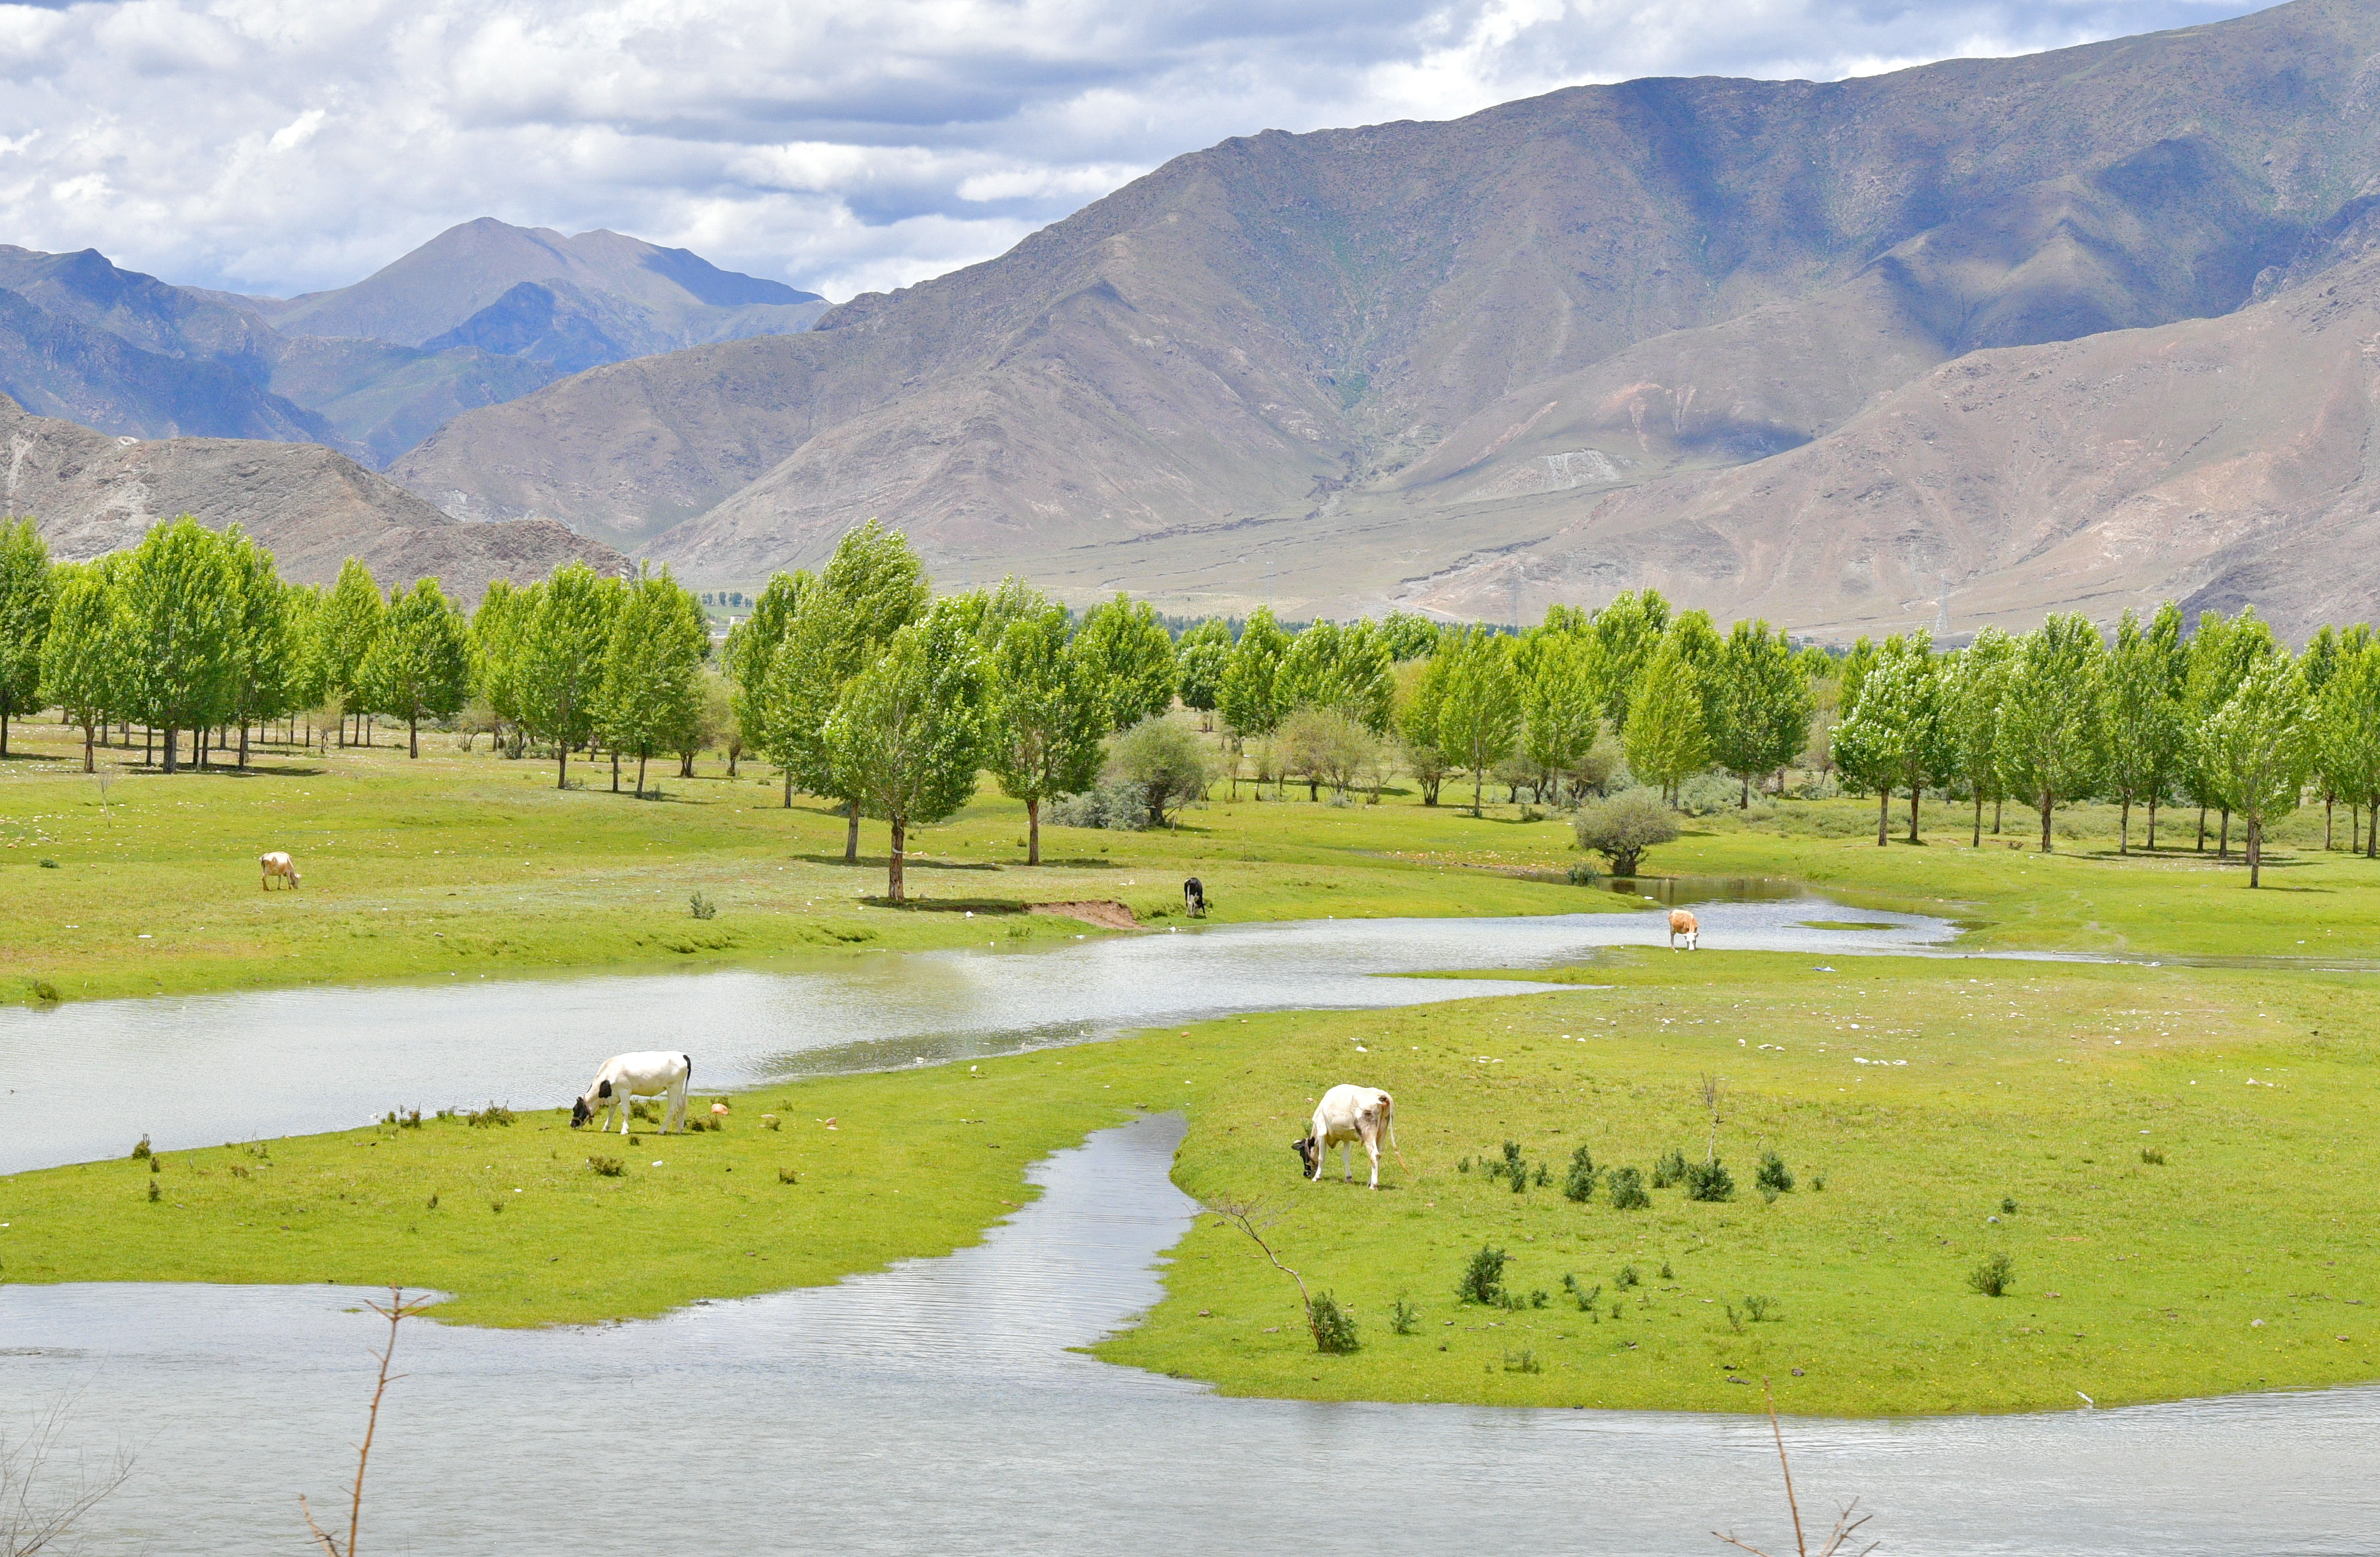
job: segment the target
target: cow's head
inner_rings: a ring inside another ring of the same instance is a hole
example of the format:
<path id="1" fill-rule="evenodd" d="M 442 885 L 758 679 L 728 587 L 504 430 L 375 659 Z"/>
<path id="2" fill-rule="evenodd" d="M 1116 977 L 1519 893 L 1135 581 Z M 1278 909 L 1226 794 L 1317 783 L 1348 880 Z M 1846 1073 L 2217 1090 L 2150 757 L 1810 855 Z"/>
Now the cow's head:
<path id="1" fill-rule="evenodd" d="M 613 1096 L 612 1083 L 608 1079 L 599 1081 L 595 1089 L 575 1100 L 572 1113 L 571 1125 L 574 1129 L 582 1126 L 606 1105 Z"/>
<path id="2" fill-rule="evenodd" d="M 1313 1136 L 1310 1134 L 1293 1142 L 1293 1149 L 1299 1156 L 1305 1176 L 1311 1177 L 1316 1171 L 1317 1160 L 1320 1150 Z"/>

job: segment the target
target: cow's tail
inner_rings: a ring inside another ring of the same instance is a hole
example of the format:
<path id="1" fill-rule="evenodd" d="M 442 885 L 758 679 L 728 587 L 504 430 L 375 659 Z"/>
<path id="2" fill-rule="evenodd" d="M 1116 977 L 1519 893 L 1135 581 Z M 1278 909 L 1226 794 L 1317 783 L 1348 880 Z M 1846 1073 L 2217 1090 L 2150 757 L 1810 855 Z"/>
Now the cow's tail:
<path id="1" fill-rule="evenodd" d="M 1394 1107 L 1393 1097 L 1383 1092 L 1383 1097 L 1386 1102 L 1385 1120 L 1390 1144 L 1397 1158 L 1401 1170 L 1410 1172 L 1396 1140 L 1393 1119 Z"/>

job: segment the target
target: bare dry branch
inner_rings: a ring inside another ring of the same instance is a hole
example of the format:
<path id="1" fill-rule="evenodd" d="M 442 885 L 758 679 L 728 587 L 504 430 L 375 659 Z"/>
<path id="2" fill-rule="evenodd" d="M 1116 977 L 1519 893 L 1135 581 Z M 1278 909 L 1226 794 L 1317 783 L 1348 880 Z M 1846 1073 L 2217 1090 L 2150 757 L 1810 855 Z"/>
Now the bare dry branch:
<path id="1" fill-rule="evenodd" d="M 1275 1268 L 1289 1275 L 1296 1283 L 1310 1327 L 1312 1320 L 1312 1300 L 1300 1273 L 1281 1261 L 1263 1235 L 1263 1230 L 1278 1224 L 1289 1213 L 1285 1210 L 1268 1209 L 1261 1198 L 1239 1201 L 1220 1198 L 1200 1202 L 1200 1211 L 1237 1227 L 1252 1239 Z"/>
<path id="2" fill-rule="evenodd" d="M 378 1376 L 368 1416 L 367 1430 L 358 1450 L 358 1470 L 351 1490 L 350 1523 L 345 1545 L 341 1547 L 333 1534 L 322 1529 L 311 1513 L 306 1498 L 300 1494 L 301 1511 L 310 1533 L 326 1557 L 354 1557 L 359 1530 L 364 1482 L 379 1413 L 388 1385 L 403 1376 L 389 1372 L 401 1322 L 424 1311 L 430 1305 L 427 1299 L 407 1300 L 402 1288 L 392 1284 L 390 1304 L 384 1306 L 375 1303 L 367 1306 L 389 1320 L 389 1334 L 383 1348 L 376 1354 L 379 1365 Z"/>
<path id="3" fill-rule="evenodd" d="M 1779 1423 L 1768 1379 L 1763 1378 L 1764 1401 L 1779 1458 L 1789 1508 L 1791 1517 L 1798 1557 L 1812 1557 L 1807 1547 Z M 1857 1507 L 1857 1500 L 1840 1510 L 1828 1539 L 1815 1557 L 1839 1557 L 1844 1544 L 1872 1515 L 1853 1516 Z M 1760 1557 L 1768 1555 L 1730 1534 L 1713 1531 L 1714 1538 Z M 1856 1557 L 1865 1557 L 1881 1543 L 1870 1542 Z M 1712 1095 L 1713 1078 L 1705 1077 L 1706 1096 Z"/>
<path id="4" fill-rule="evenodd" d="M 74 1463 L 74 1485 L 49 1499 L 40 1490 L 52 1467 L 73 1401 L 64 1397 L 38 1415 L 25 1436 L 16 1441 L 0 1440 L 0 1557 L 30 1557 L 55 1547 L 92 1508 L 125 1484 L 134 1466 L 131 1452 L 120 1448 L 106 1464 L 95 1467 L 78 1457 Z"/>

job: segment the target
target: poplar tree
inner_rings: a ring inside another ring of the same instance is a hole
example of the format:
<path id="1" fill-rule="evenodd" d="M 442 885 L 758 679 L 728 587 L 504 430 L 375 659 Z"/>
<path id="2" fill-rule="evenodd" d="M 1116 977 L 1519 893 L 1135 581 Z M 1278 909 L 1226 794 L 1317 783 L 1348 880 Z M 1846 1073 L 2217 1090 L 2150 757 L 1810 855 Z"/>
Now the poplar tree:
<path id="1" fill-rule="evenodd" d="M 1772 631 L 1765 621 L 1737 622 L 1718 653 L 1716 668 L 1709 681 L 1713 755 L 1718 766 L 1741 779 L 1740 809 L 1747 809 L 1752 778 L 1785 767 L 1805 746 L 1815 704 L 1803 668 L 1781 631 Z"/>
<path id="2" fill-rule="evenodd" d="M 1087 614 L 1075 637 L 1075 653 L 1098 681 L 1111 732 L 1121 731 L 1170 709 L 1175 693 L 1175 648 L 1148 602 L 1135 602 L 1121 590 L 1112 600 L 1098 605 Z"/>
<path id="3" fill-rule="evenodd" d="M 1183 704 L 1202 713 L 1204 728 L 1211 728 L 1211 718 L 1220 699 L 1223 677 L 1229 666 L 1233 645 L 1229 627 L 1221 619 L 1209 617 L 1184 633 L 1176 647 L 1176 681 Z"/>
<path id="4" fill-rule="evenodd" d="M 610 635 L 613 593 L 590 566 L 577 561 L 555 570 L 540 589 L 521 627 L 517 696 L 527 727 L 555 748 L 558 790 L 566 788 L 569 750 L 592 738 Z"/>
<path id="5" fill-rule="evenodd" d="M 1474 626 L 1451 638 L 1439 651 L 1448 663 L 1438 715 L 1436 747 L 1474 776 L 1474 816 L 1482 814 L 1485 772 L 1512 753 L 1517 742 L 1522 717 L 1521 687 L 1511 663 L 1510 639 L 1483 626 Z"/>
<path id="6" fill-rule="evenodd" d="M 123 575 L 128 630 L 125 641 L 131 686 L 128 710 L 164 733 L 164 771 L 170 773 L 177 770 L 176 733 L 187 728 L 195 735 L 215 720 L 225 705 L 231 670 L 236 593 L 235 578 L 220 539 L 187 515 L 152 529 L 131 554 Z"/>
<path id="7" fill-rule="evenodd" d="M 8 755 L 9 723 L 12 716 L 39 709 L 43 642 L 51 615 L 53 583 L 47 550 L 30 518 L 12 524 L 0 523 L 0 760 Z"/>
<path id="8" fill-rule="evenodd" d="M 1106 710 L 1091 675 L 1069 642 L 1067 613 L 1062 605 L 1044 602 L 1039 609 L 1016 614 L 1006 625 L 991 655 L 985 761 L 1006 795 L 1026 804 L 1028 821 L 1028 865 L 1038 866 L 1041 806 L 1049 797 L 1087 790 L 1098 779 Z"/>
<path id="9" fill-rule="evenodd" d="M 517 590 L 505 578 L 493 579 L 470 620 L 469 641 L 472 682 L 498 720 L 512 726 L 515 732 L 514 755 L 518 756 L 520 733 L 525 729 L 524 676 L 527 633 L 542 598 L 543 584 Z"/>
<path id="10" fill-rule="evenodd" d="M 1667 635 L 1647 664 L 1629 699 L 1629 715 L 1621 738 L 1631 770 L 1641 781 L 1650 781 L 1674 807 L 1678 788 L 1684 778 L 1709 767 L 1711 746 L 1703 679 L 1692 658 L 1693 634 L 1681 632 Z"/>
<path id="11" fill-rule="evenodd" d="M 2366 811 L 2364 851 L 2368 858 L 2380 858 L 2380 640 L 2368 640 L 2342 649 L 2340 662 L 2324 687 L 2317 712 L 2319 756 L 2331 783 Z M 2350 850 L 2355 844 L 2351 824 Z"/>
<path id="12" fill-rule="evenodd" d="M 41 664 L 41 680 L 49 696 L 83 730 L 84 772 L 95 772 L 96 725 L 123 704 L 128 668 L 123 660 L 125 626 L 121 602 L 104 565 L 61 565 L 55 571 L 55 589 Z"/>
<path id="13" fill-rule="evenodd" d="M 1318 621 L 1292 639 L 1279 668 L 1274 700 L 1285 711 L 1308 706 L 1344 714 L 1376 735 L 1386 732 L 1393 710 L 1394 684 L 1390 656 L 1367 622 L 1347 626 Z"/>
<path id="14" fill-rule="evenodd" d="M 1601 734 L 1601 716 L 1599 646 L 1590 635 L 1563 632 L 1550 635 L 1540 644 L 1532 673 L 1524 690 L 1524 753 L 1533 764 L 1557 774 L 1574 775 Z"/>
<path id="15" fill-rule="evenodd" d="M 843 803 L 846 816 L 845 862 L 856 863 L 861 797 L 840 786 L 844 781 L 823 735 L 847 685 L 877 658 L 895 633 L 923 617 L 931 601 L 921 563 L 901 532 L 886 530 L 874 519 L 844 535 L 813 587 L 796 590 L 784 637 L 769 668 L 763 699 L 767 709 L 764 750 L 806 792 Z"/>
<path id="16" fill-rule="evenodd" d="M 234 590 L 230 663 L 225 715 L 239 726 L 237 765 L 244 770 L 249 762 L 249 725 L 277 718 L 287 709 L 296 649 L 286 596 L 274 566 L 273 553 L 256 543 L 237 524 L 224 531 L 221 540 Z"/>
<path id="17" fill-rule="evenodd" d="M 2198 847 L 2203 851 L 2205 810 L 2219 810 L 2218 858 L 2228 858 L 2230 808 L 2217 778 L 2202 768 L 2193 755 L 2205 749 L 2196 740 L 2199 730 L 2229 699 L 2255 663 L 2280 651 L 2269 627 L 2249 606 L 2228 621 L 2216 612 L 2204 612 L 2185 654 L 2184 700 L 2185 738 L 2193 756 L 2185 772 L 2192 798 L 2200 807 Z"/>
<path id="18" fill-rule="evenodd" d="M 1434 651 L 1441 631 L 1437 623 L 1417 613 L 1393 609 L 1382 619 L 1378 628 L 1379 637 L 1392 662 L 1399 664 L 1426 658 Z"/>
<path id="19" fill-rule="evenodd" d="M 2239 811 L 2247 827 L 2246 852 L 2252 889 L 2260 885 L 2262 843 L 2267 819 L 2289 814 L 2299 804 L 2310 755 L 2310 722 L 2301 675 L 2284 656 L 2273 655 L 2257 659 L 2226 703 L 2204 723 L 2197 736 L 2200 760 L 2229 809 Z"/>
<path id="20" fill-rule="evenodd" d="M 2022 638 L 2011 665 L 1998 721 L 1998 762 L 2003 786 L 2038 809 L 2042 852 L 2053 852 L 2052 814 L 2057 804 L 2092 793 L 2106 765 L 2104 722 L 2100 702 L 2106 649 L 2096 628 L 2082 614 L 2051 614 L 2041 627 Z"/>
<path id="21" fill-rule="evenodd" d="M 423 718 L 449 718 L 461 709 L 468 693 L 470 659 L 468 626 L 435 578 L 423 578 L 409 590 L 393 594 L 389 610 L 361 673 L 376 707 L 407 722 L 409 759 L 419 757 L 419 724 Z"/>
<path id="22" fill-rule="evenodd" d="M 823 732 L 823 743 L 839 775 L 837 784 L 889 824 L 891 835 L 887 896 L 895 905 L 905 901 L 904 866 L 908 829 L 943 820 L 964 806 L 975 792 L 983 749 L 986 685 L 982 656 L 968 614 L 959 602 L 946 600 L 892 635 L 880 654 L 845 687 Z"/>
<path id="23" fill-rule="evenodd" d="M 1290 641 L 1279 627 L 1269 606 L 1259 606 L 1245 622 L 1226 668 L 1219 693 L 1218 706 L 1227 726 L 1238 736 L 1263 736 L 1275 730 L 1287 709 L 1279 699 L 1278 678 Z"/>
<path id="24" fill-rule="evenodd" d="M 636 797 L 644 797 L 649 760 L 656 750 L 674 750 L 700 721 L 702 694 L 701 667 L 710 647 L 708 629 L 699 603 L 664 570 L 639 578 L 630 585 L 612 625 L 605 651 L 598 719 L 609 747 L 637 756 Z"/>
<path id="25" fill-rule="evenodd" d="M 2133 611 L 2126 609 L 2119 623 L 2114 651 L 2106 663 L 2107 785 L 2119 804 L 2119 854 L 2129 854 L 2129 819 L 2133 804 L 2144 802 L 2152 808 L 2170 782 L 2181 749 L 2182 712 L 2173 683 L 2171 645 L 2159 637 L 2162 630 L 2179 631 L 2179 614 L 2161 611 L 2153 626 L 2144 629 Z M 2154 848 L 2153 809 L 2149 847 Z"/>
<path id="26" fill-rule="evenodd" d="M 1997 754 L 1999 711 L 2017 645 L 2001 628 L 1987 626 L 1953 659 L 1945 673 L 1943 687 L 1945 731 L 1949 758 L 1948 770 L 1969 785 L 1973 806 L 1972 846 L 1980 848 L 1982 811 L 1987 798 L 1995 804 L 1995 833 L 1998 831 L 1998 807 L 2004 795 L 1999 780 Z"/>
<path id="27" fill-rule="evenodd" d="M 1444 775 L 1454 766 L 1439 746 L 1440 716 L 1452 659 L 1442 638 L 1438 651 L 1426 661 L 1408 662 L 1400 667 L 1395 724 L 1405 748 L 1407 764 L 1420 788 L 1425 807 L 1438 806 Z"/>
<path id="28" fill-rule="evenodd" d="M 1655 590 L 1647 589 L 1641 593 L 1623 590 L 1592 617 L 1588 629 L 1597 641 L 1605 682 L 1602 689 L 1604 716 L 1615 731 L 1626 730 L 1635 692 L 1669 626 L 1671 614 L 1668 602 Z"/>
<path id="29" fill-rule="evenodd" d="M 729 632 L 723 653 L 724 672 L 734 689 L 732 706 L 742 747 L 764 753 L 771 749 L 767 687 L 775 659 L 783 648 L 804 591 L 815 585 L 816 579 L 806 571 L 772 574 L 747 617 Z M 793 774 L 788 766 L 782 771 L 783 807 L 791 807 Z M 735 765 L 731 753 L 730 775 Z"/>
<path id="30" fill-rule="evenodd" d="M 322 651 L 328 687 L 340 698 L 343 714 L 340 744 L 347 744 L 344 715 L 365 716 L 363 667 L 385 617 L 386 604 L 369 567 L 352 556 L 345 562 L 326 599 L 320 622 Z M 370 745 L 369 723 L 362 728 L 363 744 Z"/>

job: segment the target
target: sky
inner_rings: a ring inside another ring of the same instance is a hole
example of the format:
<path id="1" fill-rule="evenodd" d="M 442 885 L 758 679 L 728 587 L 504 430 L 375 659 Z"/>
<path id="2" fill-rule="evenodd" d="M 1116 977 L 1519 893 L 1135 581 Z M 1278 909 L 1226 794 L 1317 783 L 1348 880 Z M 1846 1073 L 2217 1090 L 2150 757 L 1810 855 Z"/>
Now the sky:
<path id="1" fill-rule="evenodd" d="M 356 281 L 452 225 L 484 215 L 572 233 L 605 226 L 844 300 L 983 260 L 1168 160 L 1236 135 L 1453 116 L 1569 85 L 1679 74 L 1838 79 L 1954 56 L 2004 55 L 2217 19 L 2263 7 L 2237 0 L 625 0 L 574 5 L 516 0 L 126 0 L 121 3 L 0 5 L 0 241 L 47 251 L 90 249 L 174 283 L 283 296 Z"/>

